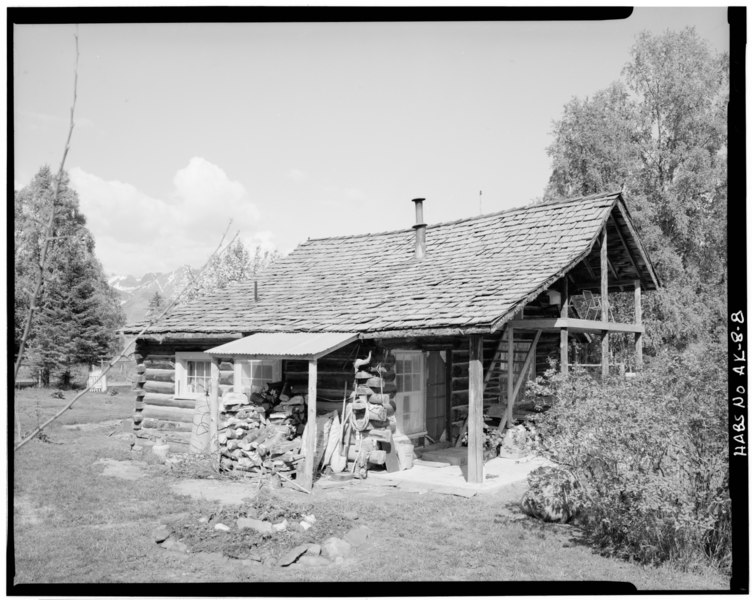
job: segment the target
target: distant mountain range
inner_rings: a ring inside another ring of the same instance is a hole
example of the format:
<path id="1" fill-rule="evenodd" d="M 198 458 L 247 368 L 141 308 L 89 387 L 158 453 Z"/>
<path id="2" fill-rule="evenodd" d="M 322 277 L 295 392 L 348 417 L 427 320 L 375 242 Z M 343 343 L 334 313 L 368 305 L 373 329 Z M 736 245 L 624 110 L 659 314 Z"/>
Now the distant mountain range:
<path id="1" fill-rule="evenodd" d="M 165 302 L 184 287 L 187 280 L 188 267 L 181 267 L 176 270 L 168 273 L 147 273 L 139 278 L 131 275 L 110 275 L 108 279 L 109 284 L 117 291 L 121 299 L 121 305 L 126 315 L 127 324 L 138 322 L 145 318 L 149 303 L 155 292 L 159 292 Z"/>

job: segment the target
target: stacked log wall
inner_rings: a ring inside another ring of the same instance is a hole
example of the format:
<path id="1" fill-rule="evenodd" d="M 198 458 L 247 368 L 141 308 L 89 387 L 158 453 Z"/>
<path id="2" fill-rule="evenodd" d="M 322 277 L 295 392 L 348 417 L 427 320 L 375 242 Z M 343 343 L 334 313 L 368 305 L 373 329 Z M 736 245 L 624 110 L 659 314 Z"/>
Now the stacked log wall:
<path id="1" fill-rule="evenodd" d="M 211 346 L 218 345 L 221 341 L 200 345 L 195 343 L 185 344 L 156 344 L 141 341 L 137 343 L 137 351 L 135 355 L 137 366 L 136 398 L 134 412 L 134 430 L 139 437 L 154 440 L 161 439 L 170 444 L 175 451 L 188 452 L 192 432 L 196 400 L 176 397 L 175 390 L 175 376 L 176 352 L 200 352 Z M 223 361 L 220 365 L 220 396 L 226 389 L 232 389 L 234 374 L 234 368 L 231 361 Z"/>

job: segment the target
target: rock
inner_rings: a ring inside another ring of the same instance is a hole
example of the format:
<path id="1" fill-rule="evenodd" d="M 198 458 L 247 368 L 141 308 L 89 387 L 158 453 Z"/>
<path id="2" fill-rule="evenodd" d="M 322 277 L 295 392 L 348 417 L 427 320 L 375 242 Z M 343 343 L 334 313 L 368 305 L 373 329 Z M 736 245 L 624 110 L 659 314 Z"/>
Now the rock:
<path id="1" fill-rule="evenodd" d="M 583 511 L 584 497 L 580 485 L 571 473 L 563 469 L 545 466 L 535 470 L 528 475 L 529 488 L 520 502 L 522 510 L 527 515 L 550 522 L 566 523 L 580 515 Z"/>
<path id="2" fill-rule="evenodd" d="M 214 527 L 215 530 L 227 532 L 230 531 L 230 527 L 226 525 L 221 523 L 217 523 Z"/>
<path id="3" fill-rule="evenodd" d="M 198 522 L 203 524 L 208 522 L 208 518 L 206 517 L 202 517 L 200 518 L 199 518 Z"/>
<path id="4" fill-rule="evenodd" d="M 171 532 L 166 525 L 161 525 L 154 530 L 152 534 L 153 539 L 156 543 L 160 543 L 166 540 L 170 536 Z"/>
<path id="5" fill-rule="evenodd" d="M 278 566 L 287 566 L 293 563 L 308 550 L 310 544 L 301 544 L 285 552 L 278 562 Z"/>
<path id="6" fill-rule="evenodd" d="M 312 514 L 308 515 L 304 515 L 303 518 L 304 521 L 307 522 L 312 525 L 316 522 L 316 517 Z"/>
<path id="7" fill-rule="evenodd" d="M 306 521 L 301 521 L 299 525 L 304 531 L 309 529 L 309 528 L 313 526 L 308 522 Z"/>
<path id="8" fill-rule="evenodd" d="M 370 528 L 364 525 L 360 525 L 353 528 L 346 533 L 343 539 L 352 546 L 357 547 L 364 545 L 366 543 L 372 532 Z"/>
<path id="9" fill-rule="evenodd" d="M 273 530 L 278 532 L 286 530 L 288 526 L 288 522 L 285 518 L 282 522 L 272 525 Z"/>
<path id="10" fill-rule="evenodd" d="M 358 520 L 359 516 L 356 512 L 352 511 L 346 511 L 343 513 L 343 517 L 349 520 Z"/>
<path id="11" fill-rule="evenodd" d="M 315 544 L 309 544 L 308 550 L 306 551 L 306 555 L 311 556 L 316 556 L 320 555 L 322 550 L 321 545 L 317 544 L 313 543 Z"/>
<path id="12" fill-rule="evenodd" d="M 337 558 L 344 558 L 349 555 L 352 547 L 350 543 L 340 538 L 334 537 L 330 537 L 321 544 L 322 555 L 328 558 L 336 561 Z"/>
<path id="13" fill-rule="evenodd" d="M 244 517 L 237 518 L 237 526 L 239 530 L 252 529 L 260 533 L 272 533 L 273 527 L 270 522 L 252 518 Z"/>
<path id="14" fill-rule="evenodd" d="M 330 560 L 322 556 L 315 556 L 304 554 L 297 562 L 302 565 L 318 567 L 327 566 L 331 564 Z"/>
<path id="15" fill-rule="evenodd" d="M 167 539 L 160 544 L 161 547 L 170 550 L 183 553 L 187 553 L 188 549 L 186 545 L 182 542 L 175 540 L 171 539 Z"/>

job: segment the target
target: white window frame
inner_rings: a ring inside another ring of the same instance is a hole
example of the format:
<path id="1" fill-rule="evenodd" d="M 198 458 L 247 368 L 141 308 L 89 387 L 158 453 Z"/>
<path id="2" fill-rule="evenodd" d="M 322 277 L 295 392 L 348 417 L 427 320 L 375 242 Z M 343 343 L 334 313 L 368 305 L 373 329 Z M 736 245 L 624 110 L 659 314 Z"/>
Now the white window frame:
<path id="1" fill-rule="evenodd" d="M 194 399 L 205 396 L 205 393 L 187 391 L 188 361 L 198 361 L 211 363 L 211 357 L 203 352 L 175 352 L 175 398 Z"/>
<path id="2" fill-rule="evenodd" d="M 254 363 L 261 363 L 270 364 L 272 367 L 272 382 L 281 381 L 281 365 L 282 361 L 279 359 L 246 359 L 236 358 L 234 368 L 233 390 L 236 392 L 242 392 L 242 368 L 243 364 Z"/>
<path id="3" fill-rule="evenodd" d="M 421 422 L 420 430 L 413 431 L 408 433 L 403 431 L 401 420 L 401 412 L 404 392 L 402 392 L 398 389 L 395 395 L 395 401 L 397 408 L 395 415 L 397 416 L 397 430 L 412 439 L 427 435 L 426 422 L 426 402 L 427 380 L 426 357 L 424 352 L 417 350 L 394 350 L 393 353 L 397 360 L 419 357 L 419 362 L 421 371 L 419 379 L 421 385 L 421 389 L 417 391 L 407 392 L 407 394 L 412 394 L 419 393 L 421 401 Z M 395 362 L 395 370 L 397 370 L 397 366 Z"/>

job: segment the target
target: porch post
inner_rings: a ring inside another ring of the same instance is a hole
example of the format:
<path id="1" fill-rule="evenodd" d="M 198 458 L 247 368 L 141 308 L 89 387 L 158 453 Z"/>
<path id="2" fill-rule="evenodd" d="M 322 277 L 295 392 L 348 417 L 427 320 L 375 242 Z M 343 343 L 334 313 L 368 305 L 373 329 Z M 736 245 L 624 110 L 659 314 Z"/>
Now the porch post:
<path id="1" fill-rule="evenodd" d="M 469 396 L 468 419 L 467 423 L 468 429 L 468 483 L 483 483 L 483 458 L 482 454 L 483 442 L 483 339 L 481 335 L 474 334 L 469 336 Z"/>
<path id="2" fill-rule="evenodd" d="M 514 397 L 514 328 L 507 324 L 507 399 L 506 422 L 507 427 L 512 427 L 512 416 Z"/>
<path id="3" fill-rule="evenodd" d="M 219 403 L 219 368 L 220 358 L 212 358 L 210 365 L 210 383 L 209 406 L 209 452 L 215 457 L 218 463 L 219 459 L 218 435 Z"/>
<path id="4" fill-rule="evenodd" d="M 605 325 L 608 321 L 609 308 L 608 293 L 608 268 L 607 245 L 607 224 L 604 224 L 601 236 L 600 261 L 601 281 L 601 320 Z M 609 374 L 609 333 L 605 328 L 602 332 L 601 345 L 601 356 L 602 378 L 607 378 Z"/>
<path id="5" fill-rule="evenodd" d="M 560 329 L 560 369 L 563 376 L 568 374 L 569 361 L 568 352 L 568 328 L 565 327 Z M 562 292 L 561 319 L 568 319 L 569 298 L 568 287 L 568 280 L 566 274 L 563 279 Z"/>
<path id="6" fill-rule="evenodd" d="M 641 282 L 639 278 L 634 281 L 634 307 L 635 325 L 642 325 L 641 289 Z M 643 346 L 642 333 L 635 333 L 634 343 L 635 351 L 635 369 L 639 371 L 642 370 L 643 364 L 643 358 L 642 354 Z"/>
<path id="7" fill-rule="evenodd" d="M 302 486 L 310 491 L 313 486 L 314 466 L 316 442 L 316 416 L 317 372 L 317 359 L 311 359 L 308 363 L 308 401 L 306 433 L 305 458 L 303 470 L 303 475 Z"/>
<path id="8" fill-rule="evenodd" d="M 452 348 L 446 349 L 445 374 L 445 419 L 446 441 L 451 442 L 452 440 L 452 412 L 451 408 L 452 392 L 452 379 L 453 361 Z"/>

